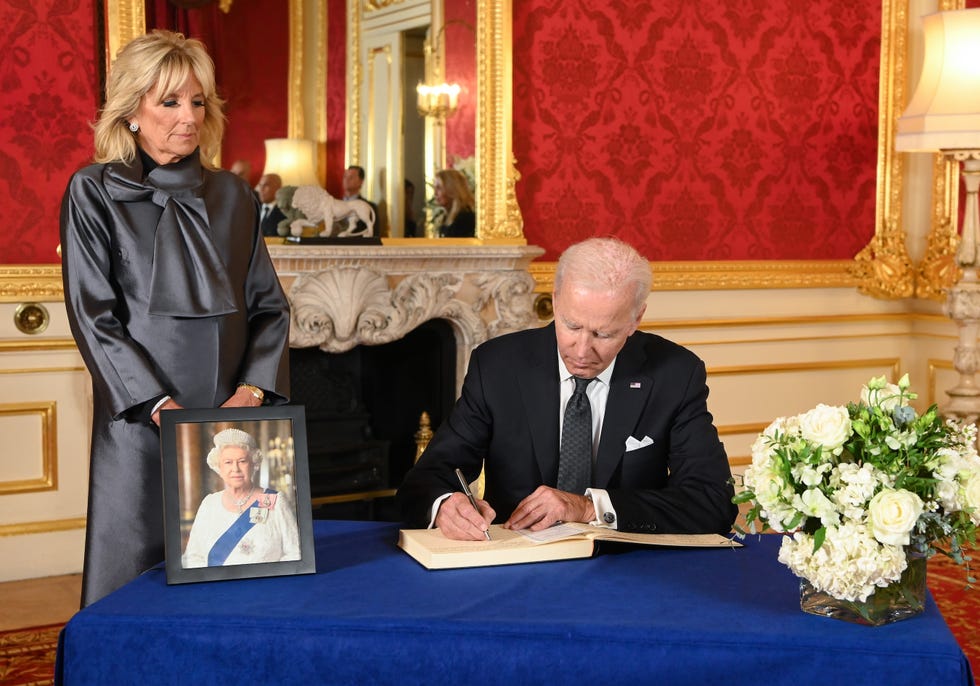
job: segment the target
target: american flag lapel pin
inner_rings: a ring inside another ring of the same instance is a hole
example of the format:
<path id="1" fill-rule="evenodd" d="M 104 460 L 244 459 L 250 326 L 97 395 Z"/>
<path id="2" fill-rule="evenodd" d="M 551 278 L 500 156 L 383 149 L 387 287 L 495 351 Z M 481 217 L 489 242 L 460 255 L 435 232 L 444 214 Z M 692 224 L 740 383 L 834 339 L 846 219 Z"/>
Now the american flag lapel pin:
<path id="1" fill-rule="evenodd" d="M 628 386 L 632 389 L 640 389 L 642 385 L 641 382 L 637 381 L 632 381 Z"/>

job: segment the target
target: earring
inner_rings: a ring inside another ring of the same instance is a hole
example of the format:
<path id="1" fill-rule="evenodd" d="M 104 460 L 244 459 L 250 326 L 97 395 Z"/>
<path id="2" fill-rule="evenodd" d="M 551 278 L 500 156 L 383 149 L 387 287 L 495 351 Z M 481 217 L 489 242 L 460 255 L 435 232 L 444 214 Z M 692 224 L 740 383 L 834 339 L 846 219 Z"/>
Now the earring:
<path id="1" fill-rule="evenodd" d="M 131 132 L 135 134 L 139 131 L 139 127 L 138 123 L 132 122 L 130 123 L 129 123 L 128 127 Z"/>

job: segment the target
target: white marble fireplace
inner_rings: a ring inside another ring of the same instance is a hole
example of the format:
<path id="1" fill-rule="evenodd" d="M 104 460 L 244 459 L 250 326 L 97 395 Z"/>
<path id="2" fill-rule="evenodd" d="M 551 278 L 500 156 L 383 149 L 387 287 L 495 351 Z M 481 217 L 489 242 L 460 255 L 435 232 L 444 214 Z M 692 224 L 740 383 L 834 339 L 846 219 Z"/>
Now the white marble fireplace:
<path id="1" fill-rule="evenodd" d="M 325 352 L 341 353 L 360 345 L 378 345 L 398 340 L 429 319 L 443 319 L 450 323 L 455 335 L 457 392 L 460 388 L 471 351 L 483 341 L 501 334 L 533 326 L 534 281 L 527 269 L 531 261 L 544 252 L 538 247 L 522 245 L 456 245 L 434 241 L 418 245 L 402 244 L 378 246 L 350 245 L 269 245 L 269 250 L 292 308 L 290 346 L 296 348 L 318 347 Z"/>

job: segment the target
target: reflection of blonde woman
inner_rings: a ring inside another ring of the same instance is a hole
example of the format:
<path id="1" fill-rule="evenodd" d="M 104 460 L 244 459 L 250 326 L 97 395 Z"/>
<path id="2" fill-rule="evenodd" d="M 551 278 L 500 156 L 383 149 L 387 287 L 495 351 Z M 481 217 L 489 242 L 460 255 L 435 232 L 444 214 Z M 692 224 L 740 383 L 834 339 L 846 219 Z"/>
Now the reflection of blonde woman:
<path id="1" fill-rule="evenodd" d="M 207 456 L 207 463 L 222 479 L 223 489 L 205 497 L 196 515 L 183 558 L 183 567 L 187 568 L 296 560 L 300 558 L 298 532 L 294 507 L 286 494 L 255 486 L 254 477 L 262 460 L 262 454 L 251 434 L 231 427 L 218 433 L 213 438 L 214 447 Z"/>
<path id="2" fill-rule="evenodd" d="M 475 214 L 474 210 L 475 202 L 466 178 L 460 171 L 453 169 L 445 169 L 436 173 L 433 189 L 435 202 L 447 210 L 446 218 L 440 230 L 443 237 L 475 237 Z"/>

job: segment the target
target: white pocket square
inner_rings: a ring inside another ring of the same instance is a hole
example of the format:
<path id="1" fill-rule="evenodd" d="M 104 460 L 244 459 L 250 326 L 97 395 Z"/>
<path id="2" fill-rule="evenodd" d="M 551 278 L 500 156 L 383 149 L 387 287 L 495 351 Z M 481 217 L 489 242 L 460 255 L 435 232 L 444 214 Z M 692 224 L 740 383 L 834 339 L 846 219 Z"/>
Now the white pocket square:
<path id="1" fill-rule="evenodd" d="M 626 439 L 625 446 L 626 452 L 633 451 L 653 444 L 654 443 L 653 439 L 648 436 L 644 436 L 642 440 L 630 436 Z"/>

